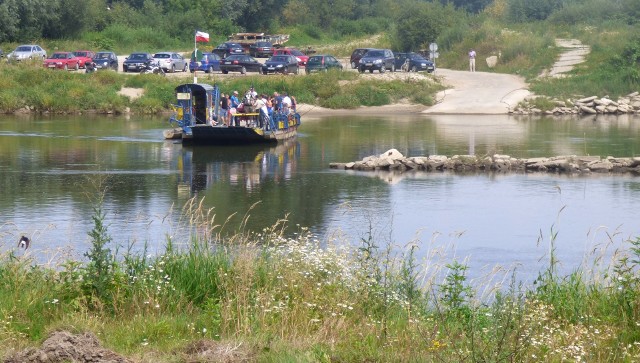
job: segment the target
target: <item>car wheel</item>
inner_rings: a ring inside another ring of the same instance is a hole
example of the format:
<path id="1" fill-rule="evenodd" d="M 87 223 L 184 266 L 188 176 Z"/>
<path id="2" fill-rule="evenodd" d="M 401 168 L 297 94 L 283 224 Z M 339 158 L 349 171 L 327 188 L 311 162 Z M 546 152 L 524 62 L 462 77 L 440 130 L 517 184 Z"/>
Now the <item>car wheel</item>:
<path id="1" fill-rule="evenodd" d="M 240 71 L 240 73 L 244 75 L 247 72 L 246 67 L 243 66 Z"/>
<path id="2" fill-rule="evenodd" d="M 380 68 L 379 72 L 381 73 L 385 73 L 386 72 L 386 68 L 384 65 Z"/>
<path id="3" fill-rule="evenodd" d="M 361 67 L 357 70 L 361 73 L 365 73 L 363 72 L 365 71 L 363 67 Z"/>
<path id="4" fill-rule="evenodd" d="M 411 68 L 411 72 L 417 72 L 417 67 L 416 66 L 412 66 Z"/>
<path id="5" fill-rule="evenodd" d="M 123 72 L 126 73 L 127 72 L 127 68 L 125 67 L 123 67 Z"/>
<path id="6" fill-rule="evenodd" d="M 228 74 L 228 70 L 222 70 L 221 72 L 224 74 Z"/>
<path id="7" fill-rule="evenodd" d="M 79 70 L 79 63 L 76 63 L 74 67 L 74 70 L 77 71 Z M 86 65 L 85 66 L 86 68 Z"/>
<path id="8" fill-rule="evenodd" d="M 355 62 L 351 62 L 351 68 L 354 69 L 355 69 L 357 65 L 356 64 Z"/>
<path id="9" fill-rule="evenodd" d="M 209 74 L 214 72 L 214 70 L 213 66 L 209 66 L 206 71 L 206 73 L 210 73 Z"/>
<path id="10" fill-rule="evenodd" d="M 373 69 L 369 69 L 369 73 L 373 73 L 374 70 Z"/>
<path id="11" fill-rule="evenodd" d="M 392 64 L 391 71 L 392 73 L 395 72 L 396 68 L 395 70 L 395 64 Z"/>
<path id="12" fill-rule="evenodd" d="M 175 64 L 172 64 L 170 70 L 171 73 L 175 73 L 176 71 L 176 69 Z"/>
<path id="13" fill-rule="evenodd" d="M 285 67 L 283 71 L 283 74 L 288 74 L 289 73 L 288 68 L 289 67 Z"/>
<path id="14" fill-rule="evenodd" d="M 183 67 L 183 70 L 181 71 L 186 72 L 188 68 L 186 62 Z"/>

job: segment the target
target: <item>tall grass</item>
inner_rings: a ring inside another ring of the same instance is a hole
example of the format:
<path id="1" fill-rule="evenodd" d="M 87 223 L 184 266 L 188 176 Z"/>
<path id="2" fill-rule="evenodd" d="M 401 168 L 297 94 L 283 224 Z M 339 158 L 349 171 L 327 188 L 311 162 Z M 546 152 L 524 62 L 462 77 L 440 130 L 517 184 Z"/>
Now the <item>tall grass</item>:
<path id="1" fill-rule="evenodd" d="M 273 228 L 252 234 L 241 229 L 232 234 L 224 233 L 226 221 L 217 222 L 214 210 L 204 210 L 200 201 L 190 200 L 183 210 L 182 226 L 176 226 L 175 237 L 167 236 L 167 248 L 161 256 L 126 253 L 112 260 L 103 249 L 116 254 L 99 208 L 95 212 L 91 237 L 99 253 L 87 254 L 88 261 L 70 261 L 57 268 L 36 265 L 27 255 L 3 254 L 0 269 L 0 357 L 6 357 L 13 350 L 39 342 L 52 329 L 93 330 L 108 347 L 144 362 L 169 362 L 188 353 L 196 342 L 225 342 L 260 361 L 444 361 L 448 362 L 503 361 L 590 361 L 619 362 L 634 361 L 640 352 L 637 324 L 640 314 L 640 280 L 637 276 L 640 261 L 640 238 L 628 241 L 628 249 L 616 255 L 610 268 L 590 279 L 584 267 L 565 277 L 558 274 L 554 257 L 531 290 L 517 283 L 515 272 L 510 284 L 483 298 L 466 276 L 467 261 L 415 261 L 416 242 L 398 250 L 372 232 L 358 241 L 329 240 L 320 242 L 303 227 L 285 234 L 286 222 L 276 221 Z M 111 269 L 96 270 L 97 261 L 107 261 Z M 100 290 L 83 288 L 97 281 L 104 282 Z"/>

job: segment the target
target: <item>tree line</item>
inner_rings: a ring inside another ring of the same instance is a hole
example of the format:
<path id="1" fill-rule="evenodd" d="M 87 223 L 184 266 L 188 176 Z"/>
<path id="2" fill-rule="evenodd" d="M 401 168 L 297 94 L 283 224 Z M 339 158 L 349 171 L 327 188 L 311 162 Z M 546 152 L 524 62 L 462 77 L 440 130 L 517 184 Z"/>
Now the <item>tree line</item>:
<path id="1" fill-rule="evenodd" d="M 487 14 L 497 17 L 506 22 L 523 22 L 547 20 L 570 24 L 581 21 L 619 20 L 634 24 L 640 19 L 640 1 L 635 0 L 385 0 L 133 0 L 0 0 L 0 43 L 33 41 L 41 39 L 78 39 L 89 33 L 100 33 L 113 28 L 130 30 L 146 29 L 149 37 L 188 41 L 193 38 L 195 29 L 207 31 L 214 35 L 225 36 L 238 31 L 274 32 L 284 27 L 298 27 L 314 38 L 324 33 L 336 36 L 366 35 L 387 31 L 392 32 L 395 47 L 400 50 L 417 49 L 434 40 L 446 29 L 462 23 L 472 23 L 470 17 Z M 111 39 L 112 44 L 120 39 Z"/>

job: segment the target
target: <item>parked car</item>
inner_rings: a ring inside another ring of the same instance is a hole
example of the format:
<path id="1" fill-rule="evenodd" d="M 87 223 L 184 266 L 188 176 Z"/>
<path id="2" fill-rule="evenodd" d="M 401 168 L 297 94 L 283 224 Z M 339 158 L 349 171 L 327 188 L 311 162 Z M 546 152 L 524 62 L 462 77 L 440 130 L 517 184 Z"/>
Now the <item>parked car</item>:
<path id="1" fill-rule="evenodd" d="M 211 73 L 215 71 L 220 71 L 220 65 L 221 59 L 219 55 L 212 53 L 202 53 L 202 60 L 198 61 L 191 60 L 189 66 L 190 72 L 199 71 L 203 71 L 207 73 Z"/>
<path id="2" fill-rule="evenodd" d="M 431 61 L 426 59 L 422 56 L 418 54 L 413 52 L 407 53 L 395 53 L 395 68 L 413 72 L 421 71 L 434 72 L 435 68 L 435 64 Z"/>
<path id="3" fill-rule="evenodd" d="M 313 72 L 325 72 L 331 69 L 343 70 L 343 66 L 334 56 L 330 55 L 316 55 L 309 57 L 306 67 L 306 73 L 309 74 Z"/>
<path id="4" fill-rule="evenodd" d="M 86 63 L 88 62 L 92 62 L 92 60 L 95 55 L 95 53 L 91 51 L 81 50 L 79 51 L 75 51 L 73 52 L 76 57 L 80 60 L 80 68 L 86 68 Z"/>
<path id="5" fill-rule="evenodd" d="M 78 70 L 80 67 L 80 59 L 76 57 L 74 53 L 70 52 L 56 52 L 47 58 L 43 61 L 43 67 L 51 69 L 62 69 L 67 70 L 71 69 Z"/>
<path id="6" fill-rule="evenodd" d="M 394 73 L 395 69 L 395 60 L 394 55 L 392 51 L 388 49 L 373 49 L 369 51 L 360 59 L 358 67 L 359 72 L 362 73 L 368 70 L 372 74 L 374 70 L 378 70 L 380 73 L 384 73 L 387 69 Z"/>
<path id="7" fill-rule="evenodd" d="M 301 66 L 306 66 L 309 56 L 303 53 L 299 50 L 294 48 L 284 48 L 280 49 L 275 49 L 273 55 L 292 55 L 298 58 L 298 64 Z"/>
<path id="8" fill-rule="evenodd" d="M 358 68 L 359 62 L 362 57 L 369 51 L 374 49 L 376 48 L 356 48 L 352 53 L 350 57 L 350 64 L 352 69 L 354 69 Z"/>
<path id="9" fill-rule="evenodd" d="M 118 58 L 114 52 L 106 51 L 102 51 L 96 53 L 93 58 L 93 62 L 96 64 L 96 69 L 111 69 L 117 72 L 118 66 Z"/>
<path id="10" fill-rule="evenodd" d="M 145 69 L 153 62 L 153 58 L 151 54 L 142 52 L 136 52 L 131 54 L 127 57 L 123 63 L 123 72 L 135 71 L 139 72 Z"/>
<path id="11" fill-rule="evenodd" d="M 163 69 L 172 73 L 175 73 L 177 69 L 186 72 L 188 68 L 188 61 L 181 55 L 175 52 L 157 52 L 153 56 L 154 61 Z"/>
<path id="12" fill-rule="evenodd" d="M 7 55 L 7 61 L 19 61 L 33 59 L 41 59 L 43 60 L 47 58 L 47 54 L 45 50 L 38 45 L 20 45 L 13 51 Z"/>
<path id="13" fill-rule="evenodd" d="M 226 74 L 231 71 L 234 72 L 239 72 L 244 75 L 247 71 L 256 72 L 261 72 L 262 64 L 254 58 L 248 55 L 230 55 L 220 62 L 220 69 L 223 74 Z"/>
<path id="14" fill-rule="evenodd" d="M 297 57 L 290 55 L 274 55 L 267 60 L 262 66 L 262 74 L 276 73 L 280 73 L 284 74 L 293 73 L 298 74 L 300 68 Z"/>
<path id="15" fill-rule="evenodd" d="M 262 41 L 257 41 L 249 46 L 249 54 L 254 57 L 271 57 L 274 53 L 274 48 L 272 42 Z"/>
<path id="16" fill-rule="evenodd" d="M 227 42 L 220 44 L 211 51 L 218 55 L 222 58 L 226 58 L 227 56 L 239 54 L 243 54 L 245 53 L 244 49 L 241 44 L 232 42 Z"/>

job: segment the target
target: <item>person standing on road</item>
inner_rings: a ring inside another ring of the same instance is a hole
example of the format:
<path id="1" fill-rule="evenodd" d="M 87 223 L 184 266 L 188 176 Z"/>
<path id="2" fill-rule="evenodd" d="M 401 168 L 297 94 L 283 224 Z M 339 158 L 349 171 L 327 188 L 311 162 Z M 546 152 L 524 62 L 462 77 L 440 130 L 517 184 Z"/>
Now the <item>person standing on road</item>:
<path id="1" fill-rule="evenodd" d="M 472 48 L 469 52 L 469 64 L 470 70 L 471 72 L 475 72 L 475 63 L 476 53 Z"/>

